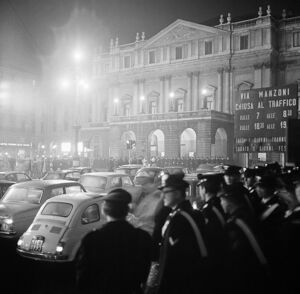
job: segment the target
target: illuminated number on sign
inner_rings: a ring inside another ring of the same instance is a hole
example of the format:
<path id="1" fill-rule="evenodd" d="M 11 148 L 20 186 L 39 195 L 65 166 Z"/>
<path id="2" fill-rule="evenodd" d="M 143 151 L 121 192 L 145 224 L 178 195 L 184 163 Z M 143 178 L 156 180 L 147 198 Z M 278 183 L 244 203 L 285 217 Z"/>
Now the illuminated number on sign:
<path id="1" fill-rule="evenodd" d="M 287 111 L 285 110 L 283 110 L 283 117 L 287 117 Z"/>
<path id="2" fill-rule="evenodd" d="M 286 121 L 281 121 L 280 124 L 281 129 L 282 128 L 286 128 L 287 126 L 287 125 Z"/>
<path id="3" fill-rule="evenodd" d="M 257 112 L 257 118 L 255 119 L 259 119 L 260 114 L 261 113 Z"/>

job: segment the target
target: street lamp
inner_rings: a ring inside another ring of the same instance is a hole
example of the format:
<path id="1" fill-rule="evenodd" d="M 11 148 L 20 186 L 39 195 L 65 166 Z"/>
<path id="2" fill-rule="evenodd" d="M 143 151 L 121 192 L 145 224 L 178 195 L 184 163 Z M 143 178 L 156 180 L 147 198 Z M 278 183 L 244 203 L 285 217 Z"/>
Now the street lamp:
<path id="1" fill-rule="evenodd" d="M 170 110 L 173 111 L 174 110 L 174 106 L 173 103 L 174 105 L 174 101 L 175 93 L 174 92 L 170 92 L 169 94 L 170 100 Z"/>
<path id="2" fill-rule="evenodd" d="M 145 96 L 143 95 L 141 95 L 140 98 L 141 110 L 140 108 L 141 113 L 144 113 L 144 104 Z"/>
<path id="3" fill-rule="evenodd" d="M 114 115 L 117 115 L 118 113 L 118 107 L 119 99 L 118 98 L 114 98 L 114 102 L 113 100 L 114 104 Z"/>

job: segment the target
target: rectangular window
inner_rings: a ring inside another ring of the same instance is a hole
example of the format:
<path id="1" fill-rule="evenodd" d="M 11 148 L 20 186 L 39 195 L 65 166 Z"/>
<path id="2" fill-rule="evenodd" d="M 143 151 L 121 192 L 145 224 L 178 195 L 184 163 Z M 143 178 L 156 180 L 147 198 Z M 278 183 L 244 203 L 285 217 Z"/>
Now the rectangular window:
<path id="1" fill-rule="evenodd" d="M 175 59 L 178 60 L 183 58 L 183 48 L 181 45 L 180 47 L 176 47 L 175 50 Z"/>
<path id="2" fill-rule="evenodd" d="M 212 41 L 205 41 L 205 55 L 208 55 L 212 54 Z"/>
<path id="3" fill-rule="evenodd" d="M 157 112 L 157 102 L 156 101 L 152 101 L 150 104 L 150 113 L 152 114 L 156 114 Z"/>
<path id="4" fill-rule="evenodd" d="M 183 112 L 184 110 L 184 100 L 182 99 L 178 99 L 177 102 L 177 112 Z"/>
<path id="5" fill-rule="evenodd" d="M 130 68 L 131 66 L 131 60 L 130 56 L 124 56 L 124 68 Z"/>
<path id="6" fill-rule="evenodd" d="M 244 50 L 249 48 L 248 39 L 248 35 L 243 35 L 241 36 L 240 37 L 240 50 Z"/>
<path id="7" fill-rule="evenodd" d="M 156 58 L 155 53 L 155 51 L 153 50 L 151 51 L 149 51 L 149 64 L 153 64 L 156 63 L 155 56 Z"/>
<path id="8" fill-rule="evenodd" d="M 293 35 L 293 47 L 300 47 L 300 31 L 298 32 L 294 32 Z"/>

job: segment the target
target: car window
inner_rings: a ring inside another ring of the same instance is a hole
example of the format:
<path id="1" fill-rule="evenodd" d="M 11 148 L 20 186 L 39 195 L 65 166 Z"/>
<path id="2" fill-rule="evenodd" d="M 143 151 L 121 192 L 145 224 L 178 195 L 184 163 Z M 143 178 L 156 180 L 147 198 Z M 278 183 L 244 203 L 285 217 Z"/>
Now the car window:
<path id="1" fill-rule="evenodd" d="M 50 191 L 50 197 L 53 197 L 59 195 L 64 194 L 63 187 L 60 187 L 56 188 L 52 188 Z"/>
<path id="2" fill-rule="evenodd" d="M 67 194 L 71 193 L 84 192 L 84 190 L 80 187 L 82 186 L 76 185 L 72 186 L 66 186 L 65 189 L 65 193 Z"/>
<path id="3" fill-rule="evenodd" d="M 122 187 L 122 182 L 120 177 L 112 177 L 110 183 L 110 188 L 117 188 Z"/>
<path id="4" fill-rule="evenodd" d="M 43 190 L 36 189 L 32 189 L 20 188 L 11 187 L 4 196 L 2 200 L 4 202 L 26 202 L 35 204 L 39 204 L 40 203 L 43 192 Z"/>
<path id="5" fill-rule="evenodd" d="M 61 179 L 64 177 L 59 173 L 49 173 L 43 178 L 46 180 L 52 180 Z"/>
<path id="6" fill-rule="evenodd" d="M 6 177 L 7 180 L 11 181 L 15 181 L 16 183 L 17 179 L 16 177 L 15 174 L 8 174 Z"/>
<path id="7" fill-rule="evenodd" d="M 26 181 L 30 179 L 26 176 L 26 175 L 22 173 L 18 173 L 17 175 L 16 173 L 18 183 L 20 181 Z"/>
<path id="8" fill-rule="evenodd" d="M 69 172 L 71 173 L 67 173 L 65 177 L 65 179 L 79 179 L 81 175 L 80 172 Z"/>
<path id="9" fill-rule="evenodd" d="M 82 176 L 80 179 L 80 183 L 85 187 L 96 187 L 101 189 L 105 189 L 107 181 L 107 179 L 106 177 L 98 176 Z"/>
<path id="10" fill-rule="evenodd" d="M 72 204 L 68 203 L 56 202 L 48 202 L 43 209 L 41 214 L 44 215 L 50 215 L 54 216 L 67 217 L 69 216 L 71 212 L 73 207 Z"/>
<path id="11" fill-rule="evenodd" d="M 83 213 L 81 219 L 82 224 L 87 224 L 98 221 L 100 220 L 100 216 L 99 207 L 97 204 L 93 204 L 86 208 L 86 209 Z"/>
<path id="12" fill-rule="evenodd" d="M 118 169 L 117 167 L 116 172 L 119 173 L 124 174 L 128 174 L 129 170 L 127 169 Z"/>
<path id="13" fill-rule="evenodd" d="M 129 186 L 132 186 L 133 185 L 131 179 L 128 177 L 122 177 L 122 182 L 124 187 L 124 185 L 127 186 L 125 185 Z"/>
<path id="14" fill-rule="evenodd" d="M 0 174 L 0 180 L 5 179 L 6 175 L 7 174 Z"/>

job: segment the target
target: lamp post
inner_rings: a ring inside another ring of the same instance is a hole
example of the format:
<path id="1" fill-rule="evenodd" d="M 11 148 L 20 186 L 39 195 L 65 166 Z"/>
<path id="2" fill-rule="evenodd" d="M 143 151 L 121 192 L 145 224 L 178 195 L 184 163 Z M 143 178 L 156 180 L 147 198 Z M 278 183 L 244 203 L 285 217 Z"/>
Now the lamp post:
<path id="1" fill-rule="evenodd" d="M 88 90 L 89 86 L 87 82 L 82 77 L 82 70 L 81 66 L 82 62 L 85 57 L 82 51 L 77 48 L 72 53 L 72 59 L 75 64 L 74 68 L 74 72 L 73 79 L 64 79 L 61 83 L 63 89 L 67 89 L 73 87 L 74 87 L 75 91 L 74 104 L 74 117 L 73 121 L 74 137 L 73 161 L 73 166 L 79 166 L 80 164 L 78 148 L 79 138 L 79 132 L 81 128 L 81 105 L 80 101 L 82 90 Z"/>

